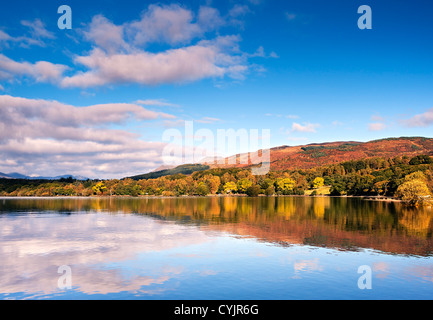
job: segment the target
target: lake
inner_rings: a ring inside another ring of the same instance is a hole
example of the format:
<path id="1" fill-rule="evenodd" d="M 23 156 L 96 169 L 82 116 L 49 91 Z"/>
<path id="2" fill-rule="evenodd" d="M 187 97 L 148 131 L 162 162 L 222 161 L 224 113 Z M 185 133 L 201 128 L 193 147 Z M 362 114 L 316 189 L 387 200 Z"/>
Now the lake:
<path id="1" fill-rule="evenodd" d="M 410 209 L 399 203 L 370 201 L 354 198 L 263 197 L 255 198 L 232 197 L 202 198 L 0 198 L 0 299 L 128 299 L 159 300 L 281 300 L 304 299 L 433 299 L 433 212 L 432 208 Z"/>

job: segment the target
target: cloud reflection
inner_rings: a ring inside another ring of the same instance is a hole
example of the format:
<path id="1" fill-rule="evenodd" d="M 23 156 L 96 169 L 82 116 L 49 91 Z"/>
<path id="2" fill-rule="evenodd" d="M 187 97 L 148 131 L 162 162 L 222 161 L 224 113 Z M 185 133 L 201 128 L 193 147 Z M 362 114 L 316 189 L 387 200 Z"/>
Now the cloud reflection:
<path id="1" fill-rule="evenodd" d="M 119 219 L 115 215 L 101 214 L 70 215 L 56 215 L 16 216 L 2 217 L 0 227 L 0 291 L 5 294 L 21 292 L 38 296 L 61 293 L 56 286 L 60 276 L 57 272 L 59 266 L 68 264 L 72 269 L 72 284 L 75 291 L 88 294 L 103 294 L 123 292 L 143 292 L 144 288 L 162 284 L 183 272 L 182 267 L 172 266 L 153 271 L 153 265 L 148 265 L 132 268 L 130 272 L 124 272 L 132 261 L 139 258 L 146 260 L 146 255 L 206 242 L 210 239 L 195 227 L 177 225 L 173 223 L 167 223 L 147 217 L 128 215 Z"/>

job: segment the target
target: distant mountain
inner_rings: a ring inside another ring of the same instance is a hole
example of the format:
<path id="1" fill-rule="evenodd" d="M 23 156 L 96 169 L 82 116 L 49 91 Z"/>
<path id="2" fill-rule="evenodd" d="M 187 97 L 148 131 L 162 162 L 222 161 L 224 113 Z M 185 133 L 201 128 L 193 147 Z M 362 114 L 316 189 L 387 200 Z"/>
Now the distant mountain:
<path id="1" fill-rule="evenodd" d="M 29 179 L 29 177 L 19 173 L 11 173 L 7 174 L 9 176 L 9 178 L 14 179 Z"/>
<path id="2" fill-rule="evenodd" d="M 210 167 L 206 165 L 198 164 L 186 164 L 188 165 L 183 165 L 169 169 L 159 170 L 161 171 L 156 171 L 145 174 L 129 177 L 131 179 L 136 180 L 140 180 L 155 179 L 164 176 L 169 176 L 179 174 L 189 175 L 195 172 L 208 170 Z"/>
<path id="3" fill-rule="evenodd" d="M 35 180 L 57 180 L 71 178 L 75 180 L 88 180 L 88 177 L 69 175 L 64 175 L 52 177 L 48 177 L 40 176 L 32 177 L 18 173 L 11 173 L 7 174 L 0 172 L 0 178 L 9 179 L 14 179 Z"/>
<path id="4" fill-rule="evenodd" d="M 62 176 L 48 177 L 44 177 L 40 176 L 36 177 L 30 177 L 27 179 L 36 180 L 56 180 L 72 178 L 72 179 L 77 180 L 84 181 L 90 179 L 88 178 L 83 176 L 65 175 L 60 175 Z"/>
<path id="5" fill-rule="evenodd" d="M 9 179 L 10 179 L 10 177 L 4 173 L 0 172 L 0 178 Z"/>

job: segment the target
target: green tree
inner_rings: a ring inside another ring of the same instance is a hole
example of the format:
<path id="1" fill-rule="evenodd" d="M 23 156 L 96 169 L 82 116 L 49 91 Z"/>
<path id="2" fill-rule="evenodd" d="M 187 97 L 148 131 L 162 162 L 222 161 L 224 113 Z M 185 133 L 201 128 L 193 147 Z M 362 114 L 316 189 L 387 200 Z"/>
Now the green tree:
<path id="1" fill-rule="evenodd" d="M 250 197 L 256 197 L 260 194 L 261 190 L 261 189 L 258 185 L 254 185 L 250 187 L 246 190 L 246 194 Z"/>
<path id="2" fill-rule="evenodd" d="M 242 193 L 246 193 L 247 189 L 253 185 L 253 183 L 248 179 L 245 178 L 238 181 L 237 187 L 239 192 Z"/>
<path id="3" fill-rule="evenodd" d="M 272 186 L 270 186 L 265 190 L 265 194 L 268 196 L 271 196 L 275 194 L 275 187 L 271 185 Z"/>
<path id="4" fill-rule="evenodd" d="M 266 178 L 264 179 L 262 179 L 259 183 L 260 187 L 265 190 L 269 188 L 271 186 L 273 186 L 274 182 L 272 179 Z"/>
<path id="5" fill-rule="evenodd" d="M 433 163 L 433 159 L 430 156 L 426 155 L 418 155 L 410 160 L 409 164 L 412 165 L 427 164 L 431 164 Z"/>
<path id="6" fill-rule="evenodd" d="M 202 182 L 200 182 L 197 187 L 196 192 L 197 195 L 202 196 L 207 196 L 210 192 L 208 187 L 206 183 Z"/>

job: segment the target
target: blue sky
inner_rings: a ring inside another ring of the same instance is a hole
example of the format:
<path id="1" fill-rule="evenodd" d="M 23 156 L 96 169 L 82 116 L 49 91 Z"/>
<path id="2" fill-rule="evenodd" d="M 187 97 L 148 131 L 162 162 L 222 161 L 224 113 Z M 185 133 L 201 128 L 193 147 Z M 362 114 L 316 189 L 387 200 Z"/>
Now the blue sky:
<path id="1" fill-rule="evenodd" d="M 87 1 L 72 0 L 62 3 L 72 8 L 72 30 L 60 30 L 57 26 L 59 1 L 32 2 L 24 1 L 3 4 L 0 13 L 0 112 L 0 171 L 47 175 L 67 173 L 106 178 L 146 172 L 164 164 L 160 157 L 163 148 L 162 135 L 168 128 L 183 130 L 184 121 L 194 121 L 194 129 L 248 129 L 271 129 L 271 146 L 303 144 L 332 141 L 365 141 L 387 137 L 408 136 L 432 136 L 433 114 L 433 21 L 431 17 L 433 6 L 429 1 L 294 1 L 259 0 L 224 1 Z M 364 31 L 358 28 L 358 8 L 368 4 L 372 10 L 373 29 Z M 244 146 L 238 151 L 253 151 Z"/>

